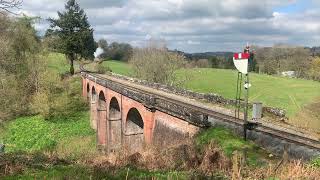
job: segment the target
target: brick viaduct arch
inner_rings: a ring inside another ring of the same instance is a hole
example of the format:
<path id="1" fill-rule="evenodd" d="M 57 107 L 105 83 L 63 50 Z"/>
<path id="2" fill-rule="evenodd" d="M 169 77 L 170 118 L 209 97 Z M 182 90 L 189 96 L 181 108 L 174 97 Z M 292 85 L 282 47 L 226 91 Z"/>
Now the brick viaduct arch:
<path id="1" fill-rule="evenodd" d="M 207 127 L 213 125 L 221 125 L 233 130 L 240 135 L 243 131 L 243 122 L 234 121 L 234 117 L 221 113 L 209 106 L 203 103 L 194 101 L 190 98 L 184 96 L 185 91 L 180 95 L 176 96 L 170 92 L 175 90 L 169 87 L 165 88 L 158 84 L 149 84 L 145 82 L 136 81 L 130 78 L 125 78 L 117 76 L 98 75 L 82 71 L 82 90 L 83 97 L 90 103 L 90 124 L 97 132 L 97 145 L 108 152 L 117 151 L 121 148 L 126 148 L 131 151 L 136 151 L 151 143 L 156 145 L 163 146 L 174 144 L 182 139 L 188 138 L 199 131 L 200 127 Z M 292 157 L 305 158 L 315 157 L 319 155 L 319 140 L 307 137 L 299 131 L 289 130 L 280 130 L 280 127 L 266 123 L 262 123 L 260 127 L 250 132 L 248 137 L 276 154 L 281 154 L 283 151 L 282 147 L 290 147 L 288 151 Z M 196 95 L 203 96 L 196 93 L 191 96 Z M 277 143 L 269 143 L 272 141 Z"/>
<path id="2" fill-rule="evenodd" d="M 96 98 L 97 100 L 96 90 L 94 86 L 91 87 L 90 102 L 90 115 L 91 115 L 90 119 L 91 119 L 90 123 L 92 128 L 96 130 L 97 128 L 97 117 L 95 117 L 96 111 Z"/>
<path id="3" fill-rule="evenodd" d="M 106 144 L 106 132 L 107 132 L 106 128 L 105 123 L 107 119 L 107 111 L 106 113 L 107 104 L 105 96 L 103 91 L 100 91 L 99 96 L 99 98 L 97 106 L 97 113 L 96 111 L 97 117 L 97 122 L 96 120 L 97 126 L 97 143 L 103 146 L 107 145 Z"/>
<path id="4" fill-rule="evenodd" d="M 97 136 L 97 144 L 99 148 L 104 150 L 107 152 L 114 152 L 122 148 L 127 150 L 133 152 L 143 149 L 147 145 L 152 143 L 155 141 L 162 141 L 166 139 L 171 142 L 173 136 L 171 132 L 167 132 L 164 127 L 173 127 L 174 129 L 177 127 L 184 129 L 180 135 L 180 137 L 185 137 L 186 133 L 189 137 L 189 129 L 195 133 L 197 129 L 188 123 L 165 113 L 151 110 L 141 103 L 112 90 L 86 78 L 83 78 L 83 97 L 87 100 L 90 105 L 90 124 L 92 128 L 96 130 Z M 163 142 L 159 144 L 167 144 Z M 175 137 L 178 134 L 174 134 Z"/>
<path id="5" fill-rule="evenodd" d="M 144 123 L 140 113 L 136 108 L 131 108 L 128 112 L 125 123 L 125 130 L 124 134 L 126 138 L 126 142 L 125 144 L 128 150 L 135 151 L 141 150 L 143 148 L 145 140 L 144 133 Z"/>

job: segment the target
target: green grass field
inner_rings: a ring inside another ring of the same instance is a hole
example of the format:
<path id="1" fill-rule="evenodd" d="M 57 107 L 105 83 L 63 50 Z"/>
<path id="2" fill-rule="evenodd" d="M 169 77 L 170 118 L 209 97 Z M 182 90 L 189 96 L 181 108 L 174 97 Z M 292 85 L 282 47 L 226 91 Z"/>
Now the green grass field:
<path id="1" fill-rule="evenodd" d="M 314 81 L 281 77 L 251 73 L 250 76 L 251 85 L 249 99 L 252 103 L 256 101 L 261 102 L 266 106 L 278 107 L 286 110 L 291 122 L 302 127 L 311 127 L 316 130 L 320 128 L 320 114 L 315 107 L 318 107 L 320 103 L 320 83 Z M 198 92 L 207 93 L 215 93 L 231 99 L 235 98 L 237 71 L 232 70 L 205 68 L 197 68 L 193 69 L 181 70 L 176 74 L 179 76 L 189 76 L 191 79 L 184 84 L 184 88 Z M 129 76 L 133 76 L 133 71 L 130 65 L 126 63 L 118 61 L 103 61 L 102 66 L 106 68 L 108 67 L 115 73 Z M 58 71 L 60 74 L 68 71 L 69 66 L 63 55 L 53 53 L 49 55 L 49 67 Z M 307 124 L 300 119 L 311 119 Z M 87 68 L 93 68 L 93 64 L 89 64 Z"/>
<path id="2" fill-rule="evenodd" d="M 61 146 L 67 147 L 72 143 L 72 139 L 76 140 L 77 138 L 84 139 L 88 138 L 94 140 L 90 143 L 93 143 L 92 146 L 95 147 L 95 132 L 91 129 L 89 121 L 89 112 L 79 112 L 76 116 L 60 120 L 56 118 L 54 121 L 46 120 L 39 116 L 22 117 L 11 121 L 5 124 L 2 128 L 1 136 L 2 140 L 6 145 L 6 152 L 17 152 L 22 151 L 31 153 L 39 151 L 59 151 Z M 78 148 L 80 147 L 74 146 Z"/>
<path id="3" fill-rule="evenodd" d="M 129 64 L 117 61 L 113 61 L 115 60 L 111 61 L 104 61 L 102 65 L 105 67 L 109 67 L 112 71 L 112 72 L 123 75 L 128 76 L 132 76 L 133 72 Z"/>
<path id="4" fill-rule="evenodd" d="M 60 74 L 64 74 L 69 72 L 70 65 L 65 56 L 65 55 L 58 53 L 49 53 L 46 60 L 47 60 L 47 65 L 49 69 L 55 71 Z M 74 61 L 74 66 L 75 72 L 79 72 L 79 65 L 78 61 Z"/>
<path id="5" fill-rule="evenodd" d="M 317 82 L 299 79 L 295 79 L 250 73 L 250 82 L 253 86 L 250 89 L 249 101 L 253 102 L 256 101 L 263 102 L 265 105 L 282 108 L 286 109 L 289 117 L 292 117 L 297 112 L 301 110 L 307 104 L 312 102 L 315 98 L 320 97 L 320 83 Z M 228 98 L 235 98 L 237 72 L 232 70 L 212 69 L 189 69 L 186 74 L 191 74 L 192 80 L 186 83 L 186 88 L 199 92 L 210 93 L 216 93 Z"/>
<path id="6" fill-rule="evenodd" d="M 58 53 L 49 53 L 47 57 L 47 65 L 50 70 L 53 70 L 59 73 L 60 74 L 64 74 L 62 73 L 68 72 L 69 68 L 69 67 L 68 63 L 65 57 L 65 55 Z"/>
<path id="7" fill-rule="evenodd" d="M 252 85 L 250 89 L 250 102 L 258 101 L 262 102 L 266 105 L 286 109 L 288 117 L 293 117 L 298 112 L 303 109 L 304 106 L 314 102 L 315 99 L 320 98 L 320 83 L 318 82 L 308 80 L 296 79 L 251 73 L 250 76 L 250 81 Z M 178 72 L 178 76 L 187 75 L 191 77 L 190 81 L 186 82 L 185 87 L 186 88 L 194 91 L 206 93 L 216 93 L 227 98 L 235 98 L 237 74 L 237 71 L 232 70 L 205 68 L 197 68 L 195 69 L 189 69 Z M 102 64 L 111 68 L 113 72 L 125 75 L 132 75 L 132 70 L 128 64 L 117 61 L 106 61 Z"/>

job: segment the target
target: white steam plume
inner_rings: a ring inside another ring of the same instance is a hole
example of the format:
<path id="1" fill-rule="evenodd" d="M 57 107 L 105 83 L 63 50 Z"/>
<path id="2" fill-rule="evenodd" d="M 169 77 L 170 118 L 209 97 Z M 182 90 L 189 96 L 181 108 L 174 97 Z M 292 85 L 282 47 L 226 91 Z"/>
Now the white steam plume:
<path id="1" fill-rule="evenodd" d="M 94 57 L 97 58 L 102 54 L 104 53 L 104 50 L 100 47 L 98 47 L 94 53 Z"/>

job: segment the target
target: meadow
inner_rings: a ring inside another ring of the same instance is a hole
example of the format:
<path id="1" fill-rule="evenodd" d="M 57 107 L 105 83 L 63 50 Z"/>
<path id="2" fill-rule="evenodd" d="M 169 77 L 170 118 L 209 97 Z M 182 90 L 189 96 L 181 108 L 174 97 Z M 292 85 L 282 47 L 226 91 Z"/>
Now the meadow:
<path id="1" fill-rule="evenodd" d="M 3 132 L 1 134 L 2 138 L 3 138 L 6 145 L 6 152 L 18 152 L 20 151 L 32 153 L 33 152 L 44 151 L 53 152 L 55 151 L 65 155 L 71 149 L 79 150 L 81 149 L 80 145 L 83 143 L 79 143 L 77 145 L 76 141 L 81 141 L 81 139 L 88 139 L 88 145 L 95 147 L 95 132 L 90 128 L 89 117 L 89 112 L 78 112 L 75 116 L 62 119 L 46 120 L 39 116 L 21 117 L 7 123 L 2 127 Z M 83 156 L 84 154 L 78 155 Z M 73 150 L 73 155 L 75 155 Z M 74 147 L 70 146 L 74 145 Z"/>
<path id="2" fill-rule="evenodd" d="M 287 111 L 287 116 L 291 118 L 295 116 L 306 107 L 311 104 L 320 103 L 320 83 L 316 81 L 292 78 L 274 76 L 270 75 L 251 73 L 249 78 L 252 85 L 249 94 L 249 102 L 261 102 L 267 106 L 276 107 L 284 109 Z M 192 69 L 184 69 L 177 72 L 177 76 L 181 77 L 186 75 L 191 78 L 183 84 L 184 88 L 197 92 L 218 94 L 224 97 L 232 99 L 235 98 L 237 76 L 237 72 L 234 70 L 221 69 L 205 68 L 194 68 Z M 110 68 L 115 73 L 127 76 L 133 76 L 133 71 L 129 64 L 119 61 L 111 60 L 109 61 L 105 61 L 101 64 L 106 68 Z M 68 70 L 68 66 L 66 66 L 66 61 L 56 61 L 62 58 L 61 54 L 51 54 L 49 57 L 50 63 L 49 67 L 52 67 L 58 70 L 58 72 L 64 72 Z M 316 114 L 317 117 L 320 118 L 320 114 Z M 92 68 L 90 64 L 88 69 Z"/>
<path id="3" fill-rule="evenodd" d="M 264 105 L 286 109 L 288 117 L 292 117 L 306 105 L 314 101 L 315 99 L 320 97 L 320 83 L 313 81 L 281 77 L 251 73 L 249 76 L 252 87 L 249 90 L 249 102 L 262 102 Z M 233 70 L 215 69 L 207 69 L 188 69 L 186 73 L 191 75 L 192 79 L 186 83 L 185 87 L 194 91 L 206 93 L 216 93 L 230 99 L 235 98 L 237 74 L 237 72 Z"/>
<path id="4" fill-rule="evenodd" d="M 293 117 L 306 106 L 309 104 L 317 102 L 320 98 L 320 83 L 315 81 L 274 76 L 262 74 L 250 73 L 250 82 L 252 86 L 250 89 L 249 101 L 254 102 L 261 102 L 265 105 L 269 106 L 282 108 L 286 110 L 289 117 Z M 235 98 L 237 74 L 235 70 L 218 69 L 208 68 L 195 68 L 193 69 L 185 69 L 177 73 L 178 76 L 183 76 L 185 75 L 190 76 L 190 80 L 185 82 L 184 87 L 197 92 L 208 93 L 215 93 L 231 99 Z M 108 67 L 115 73 L 129 76 L 133 74 L 129 64 L 117 61 L 104 61 L 102 66 Z"/>

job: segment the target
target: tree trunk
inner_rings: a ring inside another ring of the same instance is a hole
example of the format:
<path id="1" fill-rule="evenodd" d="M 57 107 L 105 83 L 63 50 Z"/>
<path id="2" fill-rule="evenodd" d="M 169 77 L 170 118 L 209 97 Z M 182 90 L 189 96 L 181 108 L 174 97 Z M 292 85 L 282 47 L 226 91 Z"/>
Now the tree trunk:
<path id="1" fill-rule="evenodd" d="M 68 56 L 70 63 L 70 74 L 73 75 L 74 75 L 74 54 L 69 54 Z"/>

